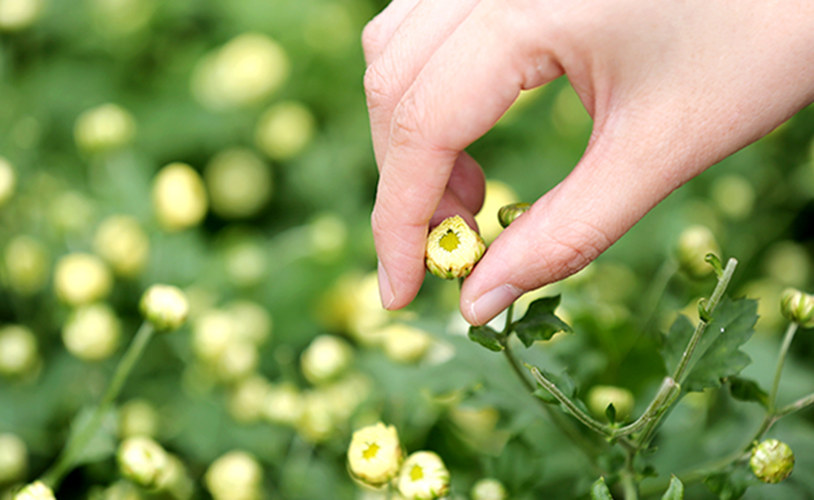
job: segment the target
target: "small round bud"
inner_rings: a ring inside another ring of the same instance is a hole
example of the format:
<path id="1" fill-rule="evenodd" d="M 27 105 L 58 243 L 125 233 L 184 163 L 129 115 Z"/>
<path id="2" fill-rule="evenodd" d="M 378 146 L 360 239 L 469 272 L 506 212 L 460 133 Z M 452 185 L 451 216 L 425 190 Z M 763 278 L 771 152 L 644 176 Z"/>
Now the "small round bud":
<path id="1" fill-rule="evenodd" d="M 518 202 L 501 207 L 498 212 L 498 219 L 502 227 L 505 228 L 509 226 L 515 219 L 527 211 L 528 211 L 531 205 L 528 203 L 522 202 Z"/>
<path id="2" fill-rule="evenodd" d="M 330 335 L 321 335 L 314 339 L 301 355 L 301 370 L 306 379 L 313 384 L 320 384 L 335 379 L 346 370 L 352 361 L 353 353 L 351 346 L 345 341 L 338 337 Z"/>
<path id="3" fill-rule="evenodd" d="M 43 0 L 0 0 L 0 31 L 12 32 L 21 30 L 30 26 L 39 18 L 43 8 Z"/>
<path id="4" fill-rule="evenodd" d="M 484 202 L 482 208 L 475 217 L 476 222 L 480 231 L 481 235 L 485 242 L 490 243 L 496 239 L 498 235 L 502 232 L 503 228 L 495 214 L 499 213 L 501 207 L 518 202 L 519 200 L 518 194 L 507 184 L 503 182 L 491 179 L 486 181 Z"/>
<path id="5" fill-rule="evenodd" d="M 260 117 L 255 130 L 255 140 L 259 148 L 270 158 L 276 160 L 284 160 L 292 158 L 304 150 L 313 138 L 315 127 L 315 120 L 310 110 L 302 104 L 294 101 L 286 101 L 275 104 Z"/>
<path id="6" fill-rule="evenodd" d="M 176 162 L 166 166 L 159 171 L 155 178 L 152 190 L 152 203 L 159 222 L 167 231 L 176 231 L 192 227 L 200 223 L 206 215 L 208 204 L 204 184 L 199 174 L 191 167 L 184 163 Z"/>
<path id="7" fill-rule="evenodd" d="M 31 295 L 43 289 L 46 285 L 50 266 L 47 248 L 39 241 L 28 236 L 23 235 L 12 238 L 7 245 L 3 254 L 4 260 L 5 279 L 11 289 L 22 295 Z"/>
<path id="8" fill-rule="evenodd" d="M 264 207 L 271 197 L 273 181 L 270 168 L 252 151 L 244 149 L 230 149 L 217 154 L 207 165 L 204 171 L 204 176 L 212 207 L 213 212 L 222 217 L 232 219 L 242 218 L 254 216 Z"/>
<path id="9" fill-rule="evenodd" d="M 436 453 L 428 451 L 419 451 L 408 456 L 401 468 L 397 480 L 397 487 L 400 494 L 409 499 L 418 500 L 431 500 L 443 497 L 448 492 L 450 481 L 450 474 L 442 460 Z"/>
<path id="10" fill-rule="evenodd" d="M 686 228 L 680 235 L 677 247 L 677 256 L 680 268 L 694 278 L 700 278 L 705 276 L 712 272 L 713 268 L 705 260 L 707 254 L 711 253 L 718 254 L 720 253 L 719 247 L 711 230 L 704 226 L 697 225 Z"/>
<path id="11" fill-rule="evenodd" d="M 231 451 L 214 461 L 207 470 L 204 477 L 205 484 L 210 493 L 215 500 L 259 500 L 263 476 L 262 468 L 255 458 L 251 454 L 241 451 Z"/>
<path id="12" fill-rule="evenodd" d="M 265 35 L 256 33 L 245 33 L 234 38 L 220 48 L 207 55 L 197 64 L 192 76 L 192 90 L 197 100 L 210 109 L 218 110 L 246 106 L 262 100 L 281 87 L 287 78 L 290 71 L 290 63 L 284 49 L 277 42 Z"/>
<path id="13" fill-rule="evenodd" d="M 95 252 L 103 258 L 111 267 L 116 274 L 127 277 L 137 276 L 146 264 L 149 252 L 149 238 L 136 219 L 125 215 L 115 215 L 105 219 L 99 226 L 95 234 L 93 244 Z"/>
<path id="14" fill-rule="evenodd" d="M 89 153 L 98 153 L 116 149 L 130 142 L 135 132 L 135 123 L 131 114 L 120 106 L 112 103 L 108 103 L 85 111 L 77 118 L 74 129 L 75 142 L 80 149 Z"/>
<path id="15" fill-rule="evenodd" d="M 357 430 L 353 433 L 347 456 L 349 471 L 356 479 L 372 486 L 379 486 L 383 485 L 395 477 L 400 468 L 403 456 L 396 428 L 380 422 Z"/>
<path id="16" fill-rule="evenodd" d="M 50 488 L 40 481 L 36 481 L 25 486 L 13 496 L 13 500 L 56 500 L 53 492 Z"/>
<path id="17" fill-rule="evenodd" d="M 74 253 L 62 257 L 56 264 L 54 275 L 54 286 L 57 297 L 68 305 L 77 306 L 92 303 L 104 298 L 110 293 L 113 283 L 113 279 L 109 270 L 102 260 L 95 255 L 84 253 Z"/>
<path id="18" fill-rule="evenodd" d="M 418 328 L 402 323 L 395 323 L 385 327 L 381 334 L 383 337 L 383 346 L 385 353 L 391 360 L 402 363 L 413 363 L 419 361 L 427 352 L 432 344 L 432 338 L 430 334 Z"/>
<path id="19" fill-rule="evenodd" d="M 189 312 L 189 305 L 185 295 L 178 287 L 160 284 L 151 286 L 143 295 L 140 302 L 140 310 L 145 319 L 151 323 L 159 331 L 170 331 L 178 329 L 185 322 Z"/>
<path id="20" fill-rule="evenodd" d="M 436 276 L 446 279 L 462 278 L 470 273 L 485 251 L 485 243 L 478 233 L 471 229 L 460 216 L 454 216 L 446 219 L 428 234 L 425 255 L 425 261 L 427 269 Z"/>
<path id="21" fill-rule="evenodd" d="M 36 368 L 39 362 L 39 358 L 36 338 L 32 332 L 26 327 L 18 325 L 7 325 L 0 328 L 0 375 L 13 376 L 21 376 L 30 372 Z"/>
<path id="22" fill-rule="evenodd" d="M 598 385 L 591 388 L 587 395 L 587 401 L 588 407 L 594 415 L 601 417 L 605 417 L 608 406 L 613 404 L 617 421 L 624 421 L 631 414 L 634 404 L 634 397 L 631 391 L 620 387 L 604 385 Z"/>
<path id="23" fill-rule="evenodd" d="M 28 464 L 28 452 L 24 441 L 15 435 L 8 433 L 0 434 L 0 485 L 11 483 L 21 479 L 25 476 Z"/>
<path id="24" fill-rule="evenodd" d="M 0 208 L 13 196 L 15 190 L 16 178 L 14 170 L 12 166 L 4 157 L 0 157 Z"/>
<path id="25" fill-rule="evenodd" d="M 226 306 L 226 311 L 231 318 L 233 332 L 236 339 L 249 342 L 258 346 L 267 341 L 271 334 L 272 328 L 272 318 L 267 309 L 256 303 L 244 300 L 240 300 L 231 303 Z"/>
<path id="26" fill-rule="evenodd" d="M 151 403 L 145 400 L 138 399 L 134 399 L 122 404 L 118 411 L 119 417 L 119 435 L 123 438 L 127 438 L 139 436 L 152 437 L 156 436 L 159 426 L 159 417 L 158 413 Z"/>
<path id="27" fill-rule="evenodd" d="M 273 385 L 267 390 L 264 400 L 262 410 L 264 418 L 273 423 L 294 426 L 300 420 L 304 410 L 304 398 L 296 386 L 289 383 Z"/>
<path id="28" fill-rule="evenodd" d="M 326 441 L 334 434 L 337 429 L 337 421 L 336 416 L 332 411 L 331 401 L 321 387 L 319 390 L 312 390 L 305 392 L 303 400 L 303 411 L 300 419 L 295 426 L 298 433 L 303 439 L 312 444 L 318 444 Z"/>
<path id="29" fill-rule="evenodd" d="M 263 414 L 265 399 L 266 395 L 269 390 L 269 382 L 264 377 L 255 374 L 240 381 L 233 387 L 229 396 L 228 408 L 231 415 L 236 421 L 246 423 L 254 422 L 260 419 Z"/>
<path id="30" fill-rule="evenodd" d="M 108 358 L 116 349 L 119 343 L 121 326 L 118 317 L 109 305 L 101 303 L 83 306 L 72 312 L 62 330 L 63 341 L 68 351 L 73 355 L 85 361 L 98 361 Z"/>
<path id="31" fill-rule="evenodd" d="M 117 454 L 117 459 L 120 470 L 123 476 L 140 485 L 147 488 L 157 488 L 168 464 L 169 460 L 167 452 L 155 441 L 147 437 L 139 436 L 125 439 L 120 445 Z"/>
<path id="32" fill-rule="evenodd" d="M 789 288 L 783 291 L 781 298 L 781 313 L 788 319 L 799 324 L 805 328 L 809 328 L 814 327 L 814 295 L 808 294 L 796 289 Z"/>
<path id="33" fill-rule="evenodd" d="M 786 479 L 792 472 L 794 465 L 794 454 L 788 445 L 776 439 L 767 439 L 753 447 L 749 463 L 752 471 L 758 479 L 766 483 L 778 483 Z"/>
<path id="34" fill-rule="evenodd" d="M 215 373 L 220 380 L 226 382 L 235 382 L 243 379 L 251 375 L 257 368 L 259 361 L 259 354 L 257 346 L 247 341 L 233 340 L 226 345 L 225 349 L 214 362 L 214 367 Z"/>
<path id="35" fill-rule="evenodd" d="M 492 478 L 484 478 L 477 481 L 473 486 L 471 493 L 472 500 L 506 500 L 508 497 L 507 491 L 502 483 L 496 479 Z"/>

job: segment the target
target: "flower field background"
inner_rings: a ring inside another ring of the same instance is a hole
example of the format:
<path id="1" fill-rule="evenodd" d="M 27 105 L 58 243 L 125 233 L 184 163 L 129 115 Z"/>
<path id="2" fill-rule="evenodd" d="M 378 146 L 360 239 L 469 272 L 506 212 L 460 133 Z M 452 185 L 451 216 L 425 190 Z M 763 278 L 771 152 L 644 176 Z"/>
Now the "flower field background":
<path id="1" fill-rule="evenodd" d="M 346 456 L 353 430 L 381 421 L 395 428 L 405 451 L 435 451 L 450 471 L 450 499 L 474 499 L 473 484 L 486 477 L 500 480 L 512 500 L 589 498 L 591 486 L 603 474 L 612 486 L 621 456 L 586 429 L 579 434 L 604 451 L 592 460 L 554 425 L 502 356 L 471 342 L 457 308 L 458 284 L 428 276 L 417 300 L 403 312 L 382 311 L 375 281 L 376 257 L 368 223 L 378 177 L 370 143 L 362 81 L 361 29 L 387 2 L 367 0 L 175 0 L 0 0 L 0 499 L 45 473 L 101 396 L 142 321 L 138 301 L 149 286 L 162 282 L 182 288 L 190 304 L 189 318 L 181 329 L 153 338 L 94 436 L 55 491 L 57 499 L 205 498 L 226 499 L 386 499 L 388 494 L 363 488 L 349 476 Z M 685 498 L 814 499 L 814 412 L 808 407 L 776 422 L 766 435 L 786 442 L 795 453 L 795 471 L 782 484 L 761 484 L 745 465 L 704 475 L 697 472 L 746 446 L 765 415 L 753 382 L 769 392 L 786 321 L 779 300 L 786 287 L 814 290 L 814 112 L 810 107 L 757 143 L 728 158 L 671 195 L 598 260 L 573 277 L 521 299 L 514 309 L 519 318 L 533 297 L 562 295 L 557 313 L 573 330 L 516 350 L 517 357 L 552 374 L 600 420 L 612 399 L 620 421 L 641 414 L 671 367 L 669 332 L 679 313 L 698 321 L 697 302 L 715 286 L 715 274 L 702 260 L 707 250 L 740 261 L 726 295 L 756 299 L 758 318 L 721 362 L 727 377 L 683 396 L 654 437 L 655 451 L 642 458 L 641 497 L 660 499 L 673 473 L 685 481 Z M 498 233 L 497 209 L 511 202 L 534 200 L 561 180 L 579 159 L 592 125 L 566 79 L 524 94 L 493 130 L 469 149 L 488 175 L 487 200 L 478 222 L 487 245 Z M 172 488 L 136 486 L 116 457 L 121 441 L 145 435 L 161 445 L 174 465 Z M 780 407 L 814 392 L 814 336 L 802 327 L 787 356 L 776 399 Z M 590 396 L 608 385 L 617 391 L 610 401 Z"/>

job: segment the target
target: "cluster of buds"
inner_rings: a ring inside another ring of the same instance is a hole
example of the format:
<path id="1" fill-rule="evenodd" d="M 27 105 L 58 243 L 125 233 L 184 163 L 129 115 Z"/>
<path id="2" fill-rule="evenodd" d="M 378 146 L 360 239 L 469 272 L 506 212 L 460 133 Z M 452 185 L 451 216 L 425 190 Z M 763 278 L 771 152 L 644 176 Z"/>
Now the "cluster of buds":
<path id="1" fill-rule="evenodd" d="M 428 234 L 425 255 L 425 261 L 427 269 L 436 276 L 446 279 L 462 278 L 468 276 L 485 251 L 486 247 L 484 241 L 478 233 L 469 227 L 461 217 L 456 215 L 446 219 Z"/>
<path id="2" fill-rule="evenodd" d="M 450 474 L 444 463 L 436 453 L 429 451 L 420 451 L 413 453 L 404 459 L 399 437 L 395 428 L 380 422 L 354 431 L 347 455 L 349 472 L 354 479 L 365 485 L 376 488 L 382 488 L 392 484 L 402 497 L 414 500 L 431 500 L 444 497 L 449 490 Z"/>
<path id="3" fill-rule="evenodd" d="M 788 288 L 782 293 L 781 300 L 781 313 L 788 319 L 796 323 L 805 328 L 809 328 L 814 327 L 814 295 L 809 294 L 793 288 Z"/>
<path id="4" fill-rule="evenodd" d="M 193 487 L 192 482 L 186 471 L 185 466 L 178 457 L 169 453 L 157 442 L 147 436 L 137 436 L 127 438 L 120 443 L 117 453 L 117 460 L 122 476 L 150 492 L 165 492 L 174 498 L 182 499 L 190 497 Z"/>

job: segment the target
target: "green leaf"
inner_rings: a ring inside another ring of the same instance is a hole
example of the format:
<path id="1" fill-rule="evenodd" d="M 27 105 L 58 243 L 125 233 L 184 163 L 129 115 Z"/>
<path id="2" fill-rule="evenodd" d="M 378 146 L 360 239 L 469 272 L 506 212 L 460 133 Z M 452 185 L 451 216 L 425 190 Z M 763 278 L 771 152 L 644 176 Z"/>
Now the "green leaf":
<path id="1" fill-rule="evenodd" d="M 591 500 L 613 500 L 610 491 L 605 482 L 604 477 L 600 477 L 597 481 L 594 482 L 591 488 Z"/>
<path id="2" fill-rule="evenodd" d="M 764 407 L 768 408 L 768 393 L 761 388 L 758 383 L 750 379 L 734 376 L 727 379 L 732 397 L 737 400 L 751 402 L 756 402 Z"/>
<path id="3" fill-rule="evenodd" d="M 714 474 L 704 479 L 704 484 L 717 496 L 719 500 L 735 500 L 741 498 L 744 494 L 749 485 L 750 479 L 746 473 L 744 467 L 737 467 L 730 471 L 726 471 Z"/>
<path id="4" fill-rule="evenodd" d="M 117 420 L 115 410 L 108 410 L 102 417 L 98 426 L 87 440 L 85 445 L 73 461 L 74 466 L 103 460 L 113 455 L 116 449 L 116 442 Z M 91 407 L 79 411 L 72 423 L 66 443 L 71 443 L 79 436 L 89 431 L 84 430 L 90 423 L 95 408 Z"/>
<path id="5" fill-rule="evenodd" d="M 757 319 L 757 302 L 750 299 L 731 300 L 724 298 L 715 311 L 712 320 L 701 337 L 693 357 L 690 362 L 690 368 L 682 385 L 686 391 L 701 391 L 706 388 L 720 387 L 722 379 L 735 375 L 750 363 L 751 359 L 740 348 L 754 333 L 753 327 Z M 669 334 L 664 337 L 661 351 L 668 373 L 672 372 L 677 365 L 695 329 L 686 316 L 680 316 L 671 327 Z"/>
<path id="6" fill-rule="evenodd" d="M 552 297 L 546 297 L 538 299 L 530 304 L 523 318 L 513 323 L 512 328 L 526 347 L 530 347 L 535 341 L 544 340 L 548 340 L 556 333 L 561 331 L 568 332 L 572 332 L 571 327 L 555 315 L 554 311 L 560 303 L 560 295 Z"/>
<path id="7" fill-rule="evenodd" d="M 606 407 L 605 411 L 605 415 L 607 419 L 610 424 L 614 424 L 616 421 L 616 411 L 615 407 L 612 402 Z"/>
<path id="8" fill-rule="evenodd" d="M 482 326 L 470 326 L 468 333 L 468 337 L 473 341 L 492 351 L 499 352 L 504 348 L 500 340 L 500 334 L 490 327 L 484 325 Z"/>
<path id="9" fill-rule="evenodd" d="M 674 475 L 671 478 L 668 488 L 665 493 L 662 497 L 662 500 L 683 500 L 684 494 L 684 487 L 682 482 Z"/>

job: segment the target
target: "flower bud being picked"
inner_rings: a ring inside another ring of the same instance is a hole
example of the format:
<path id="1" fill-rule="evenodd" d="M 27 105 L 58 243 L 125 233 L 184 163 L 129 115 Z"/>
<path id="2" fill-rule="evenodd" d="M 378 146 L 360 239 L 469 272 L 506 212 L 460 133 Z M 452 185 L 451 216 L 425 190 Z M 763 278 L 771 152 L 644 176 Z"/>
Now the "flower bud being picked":
<path id="1" fill-rule="evenodd" d="M 427 241 L 425 259 L 427 269 L 436 276 L 446 279 L 462 278 L 468 276 L 485 251 L 485 243 L 479 234 L 468 226 L 461 217 L 456 215 L 448 218 L 430 232 Z"/>

